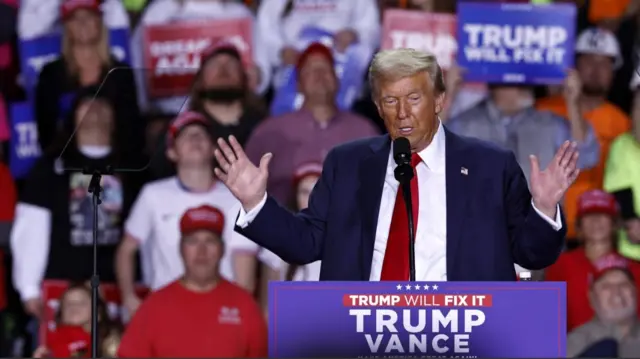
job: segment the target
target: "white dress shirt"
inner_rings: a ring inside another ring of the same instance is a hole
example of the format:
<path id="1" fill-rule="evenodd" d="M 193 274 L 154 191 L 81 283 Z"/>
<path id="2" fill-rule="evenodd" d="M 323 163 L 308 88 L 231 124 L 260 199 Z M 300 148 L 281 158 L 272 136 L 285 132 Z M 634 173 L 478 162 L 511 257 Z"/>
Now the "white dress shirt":
<path id="1" fill-rule="evenodd" d="M 415 249 L 416 281 L 447 281 L 446 256 L 446 226 L 447 222 L 446 209 L 446 182 L 445 159 L 446 150 L 444 129 L 441 123 L 430 145 L 418 154 L 423 161 L 416 166 L 419 192 L 419 201 Z M 370 276 L 370 281 L 379 281 L 381 274 L 387 242 L 399 184 L 394 176 L 395 162 L 392 157 L 392 149 L 389 156 L 377 224 Z M 243 228 L 253 221 L 266 202 L 266 194 L 260 204 L 247 213 L 242 208 L 236 224 Z M 557 231 L 562 228 L 559 205 L 557 209 L 555 221 L 538 210 L 532 203 L 534 210 Z"/>

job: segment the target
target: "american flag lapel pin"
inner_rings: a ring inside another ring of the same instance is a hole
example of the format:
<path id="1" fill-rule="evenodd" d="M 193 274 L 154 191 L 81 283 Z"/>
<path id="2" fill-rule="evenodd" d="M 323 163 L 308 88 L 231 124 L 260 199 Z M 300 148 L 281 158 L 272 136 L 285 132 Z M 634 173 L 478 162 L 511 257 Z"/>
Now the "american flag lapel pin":
<path id="1" fill-rule="evenodd" d="M 468 169 L 464 167 L 461 167 L 461 174 L 466 175 L 468 175 Z"/>

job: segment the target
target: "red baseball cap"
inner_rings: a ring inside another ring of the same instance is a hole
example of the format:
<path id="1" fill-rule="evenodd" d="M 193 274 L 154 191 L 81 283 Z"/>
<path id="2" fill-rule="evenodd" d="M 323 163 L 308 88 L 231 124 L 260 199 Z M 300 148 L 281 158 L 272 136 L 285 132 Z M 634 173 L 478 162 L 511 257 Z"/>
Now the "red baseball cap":
<path id="1" fill-rule="evenodd" d="M 231 42 L 227 40 L 223 39 L 222 40 L 216 41 L 210 46 L 202 52 L 201 57 L 203 63 L 210 58 L 215 56 L 219 54 L 228 54 L 242 61 L 242 57 L 240 52 L 236 46 Z"/>
<path id="2" fill-rule="evenodd" d="M 180 230 L 183 235 L 185 235 L 198 230 L 208 230 L 217 234 L 218 236 L 222 236 L 225 222 L 224 214 L 218 209 L 208 205 L 203 205 L 199 207 L 188 209 L 183 215 L 180 221 Z"/>
<path id="3" fill-rule="evenodd" d="M 320 162 L 308 162 L 301 165 L 295 170 L 293 179 L 294 187 L 297 187 L 300 181 L 306 177 L 311 176 L 318 176 L 318 177 L 322 174 L 322 170 L 323 166 Z"/>
<path id="4" fill-rule="evenodd" d="M 617 202 L 614 196 L 601 190 L 596 189 L 584 192 L 578 199 L 577 217 L 581 217 L 587 214 L 600 213 L 607 214 L 613 216 L 617 216 L 619 211 Z"/>
<path id="5" fill-rule="evenodd" d="M 49 345 L 48 345 L 51 357 L 56 358 L 63 358 L 80 357 L 89 358 L 91 355 L 91 342 L 90 333 L 86 332 L 81 326 L 72 326 L 64 325 L 58 327 L 55 331 L 51 333 L 51 339 Z"/>
<path id="6" fill-rule="evenodd" d="M 168 147 L 170 147 L 181 131 L 188 126 L 196 124 L 205 127 L 211 135 L 211 125 L 210 121 L 201 114 L 197 112 L 193 111 L 184 111 L 177 116 L 171 124 L 168 131 L 167 136 L 167 143 Z"/>
<path id="7" fill-rule="evenodd" d="M 610 253 L 598 259 L 594 262 L 594 266 L 595 270 L 593 273 L 592 282 L 594 282 L 601 278 L 602 276 L 612 270 L 620 270 L 627 274 L 633 282 L 633 276 L 630 270 L 629 265 L 630 267 L 629 260 L 616 253 Z"/>
<path id="8" fill-rule="evenodd" d="M 335 62 L 331 49 L 323 44 L 318 42 L 314 42 L 307 47 L 300 55 L 297 60 L 296 67 L 296 71 L 299 73 L 307 60 L 309 56 L 316 54 L 323 55 L 331 64 L 333 66 Z"/>
<path id="9" fill-rule="evenodd" d="M 99 0 L 64 0 L 61 5 L 61 11 L 60 9 L 62 19 L 65 20 L 70 16 L 71 16 L 73 12 L 79 9 L 84 9 L 94 11 L 98 13 L 101 13 Z"/>

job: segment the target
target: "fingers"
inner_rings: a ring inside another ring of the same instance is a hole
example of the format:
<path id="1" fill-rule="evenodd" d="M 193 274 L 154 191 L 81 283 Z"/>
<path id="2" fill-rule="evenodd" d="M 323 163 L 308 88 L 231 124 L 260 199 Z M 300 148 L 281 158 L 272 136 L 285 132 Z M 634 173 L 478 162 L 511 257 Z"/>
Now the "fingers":
<path id="1" fill-rule="evenodd" d="M 214 155 L 218 164 L 219 168 L 220 169 L 226 173 L 227 172 L 228 172 L 231 166 L 227 159 L 218 148 L 214 151 Z"/>
<path id="2" fill-rule="evenodd" d="M 219 178 L 223 183 L 227 184 L 228 176 L 228 175 L 219 168 L 215 168 L 214 171 L 214 173 L 218 179 Z"/>
<path id="3" fill-rule="evenodd" d="M 574 149 L 572 152 L 571 157 L 568 162 L 566 167 L 564 167 L 565 171 L 569 172 L 570 173 L 576 170 L 578 167 L 579 152 L 578 151 Z"/>
<path id="4" fill-rule="evenodd" d="M 230 137 L 229 135 L 229 142 L 238 160 L 246 158 L 246 155 L 243 149 L 237 140 L 232 134 Z"/>
<path id="5" fill-rule="evenodd" d="M 229 164 L 233 164 L 237 159 L 236 155 L 232 149 L 223 138 L 219 138 L 218 141 L 218 149 L 223 153 L 226 158 L 226 159 Z"/>
<path id="6" fill-rule="evenodd" d="M 580 174 L 580 169 L 576 168 L 569 174 L 568 179 L 568 187 L 572 185 Z"/>
<path id="7" fill-rule="evenodd" d="M 561 147 L 558 151 L 556 155 L 556 163 L 562 168 L 566 168 L 570 161 L 576 149 L 577 144 L 575 142 L 565 141 Z"/>
<path id="8" fill-rule="evenodd" d="M 264 155 L 263 155 L 261 159 L 260 160 L 259 167 L 262 173 L 263 172 L 267 172 L 269 164 L 273 156 L 272 153 L 268 153 Z"/>
<path id="9" fill-rule="evenodd" d="M 529 156 L 530 160 L 530 163 L 531 173 L 536 173 L 540 171 L 538 159 L 535 155 L 531 155 Z"/>

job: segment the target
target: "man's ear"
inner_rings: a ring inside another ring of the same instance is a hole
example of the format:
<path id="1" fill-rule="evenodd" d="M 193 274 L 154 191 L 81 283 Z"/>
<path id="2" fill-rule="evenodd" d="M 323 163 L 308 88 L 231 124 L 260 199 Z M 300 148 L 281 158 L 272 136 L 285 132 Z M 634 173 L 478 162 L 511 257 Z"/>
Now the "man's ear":
<path id="1" fill-rule="evenodd" d="M 167 158 L 169 158 L 172 162 L 176 162 L 178 157 L 176 152 L 174 148 L 172 147 L 168 148 L 167 148 L 165 153 L 166 153 Z"/>
<path id="2" fill-rule="evenodd" d="M 444 109 L 445 104 L 446 94 L 447 93 L 443 92 L 435 97 L 435 110 L 436 114 L 440 114 Z"/>

